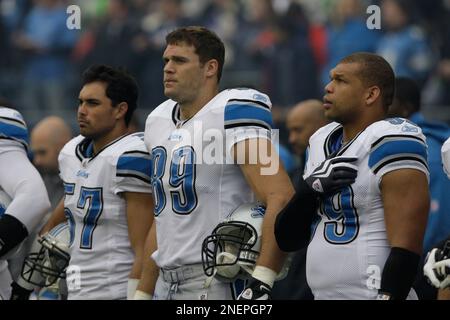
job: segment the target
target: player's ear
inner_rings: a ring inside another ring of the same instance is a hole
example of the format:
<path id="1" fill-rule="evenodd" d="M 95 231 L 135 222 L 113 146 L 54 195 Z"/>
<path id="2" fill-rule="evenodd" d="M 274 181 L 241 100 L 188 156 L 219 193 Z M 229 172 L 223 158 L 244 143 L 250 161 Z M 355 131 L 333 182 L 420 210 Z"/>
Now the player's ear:
<path id="1" fill-rule="evenodd" d="M 377 86 L 371 86 L 366 90 L 366 94 L 365 98 L 366 102 L 366 105 L 371 105 L 380 97 L 381 93 L 381 91 L 379 87 Z"/>
<path id="2" fill-rule="evenodd" d="M 115 109 L 116 109 L 116 120 L 118 120 L 125 117 L 126 114 L 128 110 L 128 104 L 126 102 L 122 102 L 118 104 Z"/>
<path id="3" fill-rule="evenodd" d="M 206 65 L 206 76 L 209 78 L 214 76 L 217 75 L 218 71 L 219 62 L 215 59 L 210 59 L 212 60 L 207 61 L 205 65 Z"/>

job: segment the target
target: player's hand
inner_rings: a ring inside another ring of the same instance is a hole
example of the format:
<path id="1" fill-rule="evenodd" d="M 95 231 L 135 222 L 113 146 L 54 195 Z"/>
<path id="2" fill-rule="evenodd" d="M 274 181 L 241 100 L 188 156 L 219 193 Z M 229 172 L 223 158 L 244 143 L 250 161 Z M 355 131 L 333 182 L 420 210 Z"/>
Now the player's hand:
<path id="1" fill-rule="evenodd" d="M 11 283 L 12 290 L 10 300 L 29 300 L 29 297 L 33 290 L 29 290 L 22 287 L 18 284 L 16 282 L 12 282 L 14 283 Z"/>
<path id="2" fill-rule="evenodd" d="M 443 260 L 442 260 L 435 263 L 434 268 L 437 274 L 437 278 L 440 280 L 440 284 L 439 288 L 441 289 L 445 289 L 450 287 L 450 258 L 447 259 Z"/>
<path id="3" fill-rule="evenodd" d="M 305 179 L 305 182 L 315 191 L 320 194 L 326 194 L 334 192 L 354 182 L 357 176 L 357 167 L 353 163 L 357 161 L 357 157 L 336 157 L 324 161 L 320 166 L 316 168 L 310 176 Z"/>
<path id="4" fill-rule="evenodd" d="M 442 250 L 438 248 L 434 248 L 427 255 L 423 270 L 424 270 L 424 274 L 432 285 L 437 288 L 445 288 L 450 286 L 450 259 L 445 256 Z"/>
<path id="5" fill-rule="evenodd" d="M 238 296 L 237 300 L 271 300 L 271 287 L 263 282 L 260 281 L 254 278 L 252 278 L 249 282 L 249 283 L 242 293 Z"/>

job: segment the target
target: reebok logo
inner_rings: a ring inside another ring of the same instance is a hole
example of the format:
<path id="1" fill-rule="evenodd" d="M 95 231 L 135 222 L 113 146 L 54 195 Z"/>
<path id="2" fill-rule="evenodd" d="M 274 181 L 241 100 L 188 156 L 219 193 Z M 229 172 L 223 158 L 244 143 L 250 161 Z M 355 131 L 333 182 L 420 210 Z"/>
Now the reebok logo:
<path id="1" fill-rule="evenodd" d="M 313 182 L 312 186 L 315 191 L 323 193 L 323 188 L 319 179 L 317 179 Z"/>

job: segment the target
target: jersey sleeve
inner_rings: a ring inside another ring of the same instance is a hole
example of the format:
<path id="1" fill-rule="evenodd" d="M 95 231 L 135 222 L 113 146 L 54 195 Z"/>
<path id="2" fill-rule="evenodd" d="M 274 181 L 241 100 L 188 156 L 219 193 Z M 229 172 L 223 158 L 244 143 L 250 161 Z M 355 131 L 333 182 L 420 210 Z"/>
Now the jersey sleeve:
<path id="1" fill-rule="evenodd" d="M 132 151 L 127 151 L 121 154 L 117 161 L 115 173 L 115 180 L 114 193 L 128 192 L 151 193 L 150 170 L 151 165 L 150 156 L 148 152 L 141 150 L 130 150 Z"/>
<path id="2" fill-rule="evenodd" d="M 425 173 L 429 180 L 429 174 L 427 158 L 427 147 L 426 140 L 420 128 L 407 120 L 399 118 L 387 119 L 379 128 L 376 128 L 377 132 L 383 135 L 375 134 L 370 147 L 368 164 L 371 170 L 375 175 L 380 183 L 382 176 L 389 172 L 400 169 L 416 169 Z"/>
<path id="3" fill-rule="evenodd" d="M 241 90 L 235 89 L 231 91 L 233 94 L 227 102 L 224 111 L 224 126 L 226 134 L 226 146 L 228 153 L 236 143 L 249 139 L 260 138 L 271 140 L 271 132 L 273 124 L 271 110 L 271 102 L 268 96 L 255 90 Z"/>
<path id="4" fill-rule="evenodd" d="M 0 144 L 2 151 L 11 148 L 18 147 L 16 146 L 23 147 L 27 152 L 29 149 L 29 138 L 27 126 L 20 113 L 13 109 L 8 108 L 0 107 Z"/>
<path id="5" fill-rule="evenodd" d="M 1 189 L 10 196 L 11 201 L 3 213 L 8 214 L 14 217 L 24 224 L 29 232 L 33 231 L 42 221 L 45 215 L 50 209 L 50 204 L 44 182 L 37 171 L 28 159 L 23 149 L 0 153 L 0 178 Z"/>

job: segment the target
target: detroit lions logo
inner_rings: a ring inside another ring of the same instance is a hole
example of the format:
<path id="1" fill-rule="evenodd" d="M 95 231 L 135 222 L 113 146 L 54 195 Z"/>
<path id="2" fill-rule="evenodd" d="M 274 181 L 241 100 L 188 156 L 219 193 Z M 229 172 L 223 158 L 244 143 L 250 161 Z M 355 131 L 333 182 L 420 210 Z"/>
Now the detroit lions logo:
<path id="1" fill-rule="evenodd" d="M 264 217 L 266 208 L 264 206 L 260 205 L 251 208 L 251 217 L 256 218 L 260 217 Z"/>
<path id="2" fill-rule="evenodd" d="M 267 98 L 261 94 L 254 94 L 253 97 L 253 99 L 261 101 L 267 103 Z"/>
<path id="3" fill-rule="evenodd" d="M 87 172 L 83 170 L 79 170 L 76 175 L 78 177 L 82 177 L 87 179 L 89 175 L 89 173 L 87 173 Z"/>

